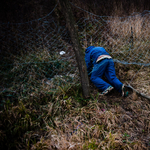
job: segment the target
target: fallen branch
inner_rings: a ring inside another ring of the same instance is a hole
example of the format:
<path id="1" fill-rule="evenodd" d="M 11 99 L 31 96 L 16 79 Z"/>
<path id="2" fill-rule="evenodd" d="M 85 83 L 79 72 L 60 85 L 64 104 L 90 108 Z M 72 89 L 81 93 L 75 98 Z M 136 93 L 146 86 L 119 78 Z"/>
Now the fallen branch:
<path id="1" fill-rule="evenodd" d="M 150 97 L 144 94 L 139 92 L 135 89 L 129 84 L 127 85 L 126 86 L 126 87 L 131 89 L 139 95 L 149 100 L 150 100 Z"/>

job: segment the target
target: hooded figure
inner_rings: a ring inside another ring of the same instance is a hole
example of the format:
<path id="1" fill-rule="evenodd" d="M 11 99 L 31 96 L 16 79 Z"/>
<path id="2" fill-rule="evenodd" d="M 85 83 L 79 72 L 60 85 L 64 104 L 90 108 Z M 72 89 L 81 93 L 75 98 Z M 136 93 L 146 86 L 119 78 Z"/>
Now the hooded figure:
<path id="1" fill-rule="evenodd" d="M 86 48 L 85 55 L 85 60 L 87 68 L 88 75 L 91 75 L 91 77 L 90 79 L 94 84 L 97 88 L 101 90 L 103 95 L 107 94 L 110 91 L 114 88 L 124 96 L 125 96 L 124 91 L 124 84 L 120 82 L 118 78 L 116 76 L 115 70 L 114 63 L 112 58 L 106 50 L 102 47 L 88 46 L 90 47 Z M 102 78 L 103 74 L 106 77 L 109 83 L 105 82 Z"/>

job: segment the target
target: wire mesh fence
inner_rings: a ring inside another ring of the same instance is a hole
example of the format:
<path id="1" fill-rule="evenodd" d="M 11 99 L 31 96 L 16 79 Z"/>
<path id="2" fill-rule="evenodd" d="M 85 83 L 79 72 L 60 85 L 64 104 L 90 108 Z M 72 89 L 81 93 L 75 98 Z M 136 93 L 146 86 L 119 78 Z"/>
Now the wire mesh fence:
<path id="1" fill-rule="evenodd" d="M 134 64 L 148 66 L 150 65 L 150 43 L 149 45 L 150 37 L 150 13 L 146 14 L 148 15 L 142 16 L 140 15 L 142 14 L 136 14 L 132 16 L 126 17 L 105 17 L 97 16 L 99 17 L 91 16 L 91 15 L 87 18 L 82 18 L 78 23 L 79 30 L 81 41 L 82 46 L 85 48 L 90 45 L 101 46 L 105 48 L 113 57 L 115 61 L 120 62 L 124 64 Z"/>
<path id="2" fill-rule="evenodd" d="M 16 97 L 20 99 L 25 99 L 31 97 L 38 97 L 39 93 L 46 94 L 58 90 L 63 90 L 62 88 L 68 87 L 72 85 L 77 81 L 79 76 L 75 57 L 68 32 L 65 26 L 59 26 L 52 17 L 50 12 L 50 14 L 42 18 L 24 23 L 0 23 L 0 28 L 0 96 L 7 98 Z M 135 64 L 139 65 L 150 66 L 150 17 L 150 12 L 148 12 L 144 15 L 140 14 L 133 14 L 132 16 L 124 17 L 98 16 L 87 12 L 87 17 L 81 18 L 76 22 L 76 27 L 78 31 L 79 37 L 83 50 L 87 47 L 91 45 L 104 47 L 112 56 L 116 62 L 119 62 L 125 64 Z"/>
<path id="3" fill-rule="evenodd" d="M 72 48 L 66 41 L 69 39 L 67 31 L 65 27 L 59 26 L 52 20 L 49 15 L 49 17 L 39 20 L 33 22 L 29 22 L 24 24 L 1 24 L 1 32 L 0 43 L 1 47 L 0 64 L 0 79 L 1 87 L 0 85 L 1 96 L 5 96 L 10 98 L 17 97 L 21 99 L 32 97 L 39 97 L 39 93 L 44 93 L 42 94 L 50 93 L 57 90 L 61 87 L 70 86 L 75 82 L 77 76 L 75 76 L 77 70 L 75 58 Z"/>

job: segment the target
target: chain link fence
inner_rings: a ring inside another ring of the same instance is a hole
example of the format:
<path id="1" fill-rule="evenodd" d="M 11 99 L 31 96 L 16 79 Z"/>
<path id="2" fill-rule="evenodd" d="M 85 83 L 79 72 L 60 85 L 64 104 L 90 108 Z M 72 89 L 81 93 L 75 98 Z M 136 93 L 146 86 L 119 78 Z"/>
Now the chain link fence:
<path id="1" fill-rule="evenodd" d="M 119 62 L 125 64 L 135 64 L 139 65 L 150 66 L 150 42 L 149 44 L 150 38 L 150 13 L 147 13 L 147 14 L 143 16 L 140 14 L 136 14 L 132 16 L 126 17 L 113 17 L 97 16 L 89 15 L 88 18 L 82 18 L 77 22 L 82 46 L 85 48 L 90 45 L 99 46 L 101 46 L 105 48 L 112 56 L 116 62 Z"/>
<path id="2" fill-rule="evenodd" d="M 0 26 L 0 96 L 14 100 L 14 98 L 21 99 L 27 99 L 30 97 L 35 97 L 39 98 L 39 94 L 48 94 L 54 91 L 64 91 L 63 88 L 68 88 L 79 81 L 79 77 L 76 60 L 67 30 L 65 26 L 59 26 L 55 21 L 51 15 L 52 12 L 45 17 L 25 23 L 1 23 Z M 150 11 L 143 15 L 144 14 L 133 14 L 132 16 L 124 17 L 98 16 L 87 12 L 87 16 L 76 21 L 76 27 L 78 31 L 79 37 L 83 50 L 87 47 L 91 45 L 104 47 L 112 56 L 116 62 L 119 62 L 125 64 L 135 64 L 139 65 L 150 66 L 150 17 Z"/>

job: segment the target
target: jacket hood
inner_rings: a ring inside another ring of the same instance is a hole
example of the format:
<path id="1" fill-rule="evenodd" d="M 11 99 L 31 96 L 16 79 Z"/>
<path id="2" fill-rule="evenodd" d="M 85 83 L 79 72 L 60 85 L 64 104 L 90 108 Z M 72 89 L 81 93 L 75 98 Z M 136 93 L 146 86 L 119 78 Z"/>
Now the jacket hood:
<path id="1" fill-rule="evenodd" d="M 96 46 L 89 46 L 88 49 L 87 47 L 85 52 L 87 53 Z"/>

